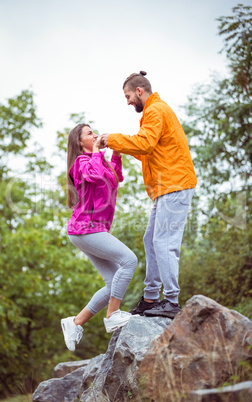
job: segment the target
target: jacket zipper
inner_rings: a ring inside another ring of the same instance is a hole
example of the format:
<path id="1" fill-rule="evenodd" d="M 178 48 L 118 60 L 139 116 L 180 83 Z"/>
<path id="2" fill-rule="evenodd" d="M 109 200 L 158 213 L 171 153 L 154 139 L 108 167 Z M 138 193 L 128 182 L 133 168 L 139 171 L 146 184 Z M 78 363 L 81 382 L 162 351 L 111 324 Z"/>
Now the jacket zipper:
<path id="1" fill-rule="evenodd" d="M 93 213 L 94 209 L 94 205 L 92 208 L 91 216 L 91 220 L 90 225 L 92 227 L 94 227 L 94 224 L 92 222 Z"/>

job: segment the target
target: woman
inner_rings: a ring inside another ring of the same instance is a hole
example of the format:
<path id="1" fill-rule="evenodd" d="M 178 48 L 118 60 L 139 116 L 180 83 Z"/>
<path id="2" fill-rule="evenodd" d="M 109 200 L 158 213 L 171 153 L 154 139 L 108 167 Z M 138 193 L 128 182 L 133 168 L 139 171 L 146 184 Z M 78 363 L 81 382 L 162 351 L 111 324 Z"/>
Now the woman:
<path id="1" fill-rule="evenodd" d="M 105 282 L 105 286 L 96 292 L 85 308 L 76 316 L 62 319 L 61 324 L 66 345 L 70 351 L 74 351 L 82 336 L 83 332 L 82 326 L 95 314 L 108 305 L 107 314 L 104 322 L 107 333 L 125 325 L 131 317 L 130 313 L 120 311 L 120 304 L 137 266 L 137 259 L 134 253 L 121 242 L 109 233 L 113 218 L 116 200 L 118 182 L 123 181 L 121 155 L 114 150 L 110 164 L 104 159 L 104 152 L 100 152 L 98 137 L 87 124 L 80 124 L 70 131 L 68 139 L 68 164 L 67 169 L 68 191 L 68 206 L 74 210 L 67 229 L 69 237 L 72 243 L 86 255 L 97 269 Z"/>

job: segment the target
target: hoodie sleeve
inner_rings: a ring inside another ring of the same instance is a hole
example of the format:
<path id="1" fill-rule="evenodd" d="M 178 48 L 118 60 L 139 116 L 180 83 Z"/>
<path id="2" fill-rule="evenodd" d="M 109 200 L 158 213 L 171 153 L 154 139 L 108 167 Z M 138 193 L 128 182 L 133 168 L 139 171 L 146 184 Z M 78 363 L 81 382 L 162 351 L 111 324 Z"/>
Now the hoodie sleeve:
<path id="1" fill-rule="evenodd" d="M 159 140 L 162 134 L 162 130 L 163 126 L 162 116 L 160 112 L 154 108 L 150 107 L 146 110 L 143 123 L 138 133 L 132 136 L 128 135 L 124 135 L 119 133 L 115 134 L 110 134 L 108 138 L 108 146 L 113 149 L 119 152 L 132 155 L 132 156 L 139 155 L 146 155 L 152 152 Z"/>
<path id="2" fill-rule="evenodd" d="M 119 182 L 122 182 L 124 179 L 122 172 L 122 160 L 121 156 L 116 156 L 112 155 L 111 161 L 110 163 L 113 168 L 117 174 L 118 176 Z"/>
<path id="3" fill-rule="evenodd" d="M 79 158 L 79 172 L 81 175 L 83 181 L 83 179 L 86 181 L 92 183 L 99 181 L 99 180 L 103 180 L 104 172 L 104 167 L 102 161 L 102 154 L 98 153 L 93 153 L 90 158 L 84 155 L 80 157 Z"/>

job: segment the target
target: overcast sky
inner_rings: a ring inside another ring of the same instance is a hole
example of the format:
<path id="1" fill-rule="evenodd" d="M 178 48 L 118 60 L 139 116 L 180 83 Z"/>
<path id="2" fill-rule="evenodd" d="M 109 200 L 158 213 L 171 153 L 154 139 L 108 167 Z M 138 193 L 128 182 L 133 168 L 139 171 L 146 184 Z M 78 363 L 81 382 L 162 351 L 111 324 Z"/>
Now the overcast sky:
<path id="1" fill-rule="evenodd" d="M 123 82 L 127 76 L 140 70 L 145 70 L 153 88 L 175 111 L 179 119 L 183 116 L 179 106 L 185 103 L 194 83 L 206 81 L 212 71 L 225 72 L 225 56 L 218 53 L 223 46 L 223 39 L 217 35 L 218 23 L 215 19 L 223 15 L 232 15 L 232 9 L 239 1 L 227 0 L 44 0 L 0 0 L 0 103 L 4 102 L 6 98 L 19 94 L 21 90 L 30 88 L 34 91 L 38 114 L 44 122 L 44 128 L 34 132 L 34 137 L 45 149 L 47 156 L 53 151 L 57 130 L 72 126 L 68 119 L 70 113 L 85 112 L 88 120 L 94 120 L 93 127 L 101 132 L 121 132 L 125 134 L 133 134 L 138 131 L 140 114 L 137 114 L 132 106 L 127 106 L 122 89 Z M 251 4 L 251 0 L 246 0 L 244 4 Z"/>

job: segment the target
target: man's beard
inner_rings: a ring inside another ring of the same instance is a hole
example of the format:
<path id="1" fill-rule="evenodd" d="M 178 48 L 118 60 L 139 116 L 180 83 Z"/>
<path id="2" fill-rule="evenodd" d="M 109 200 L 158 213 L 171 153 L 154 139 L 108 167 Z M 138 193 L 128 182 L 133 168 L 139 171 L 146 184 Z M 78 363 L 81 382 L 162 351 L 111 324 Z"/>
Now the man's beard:
<path id="1" fill-rule="evenodd" d="M 135 103 L 135 109 L 137 113 L 141 113 L 143 111 L 143 107 L 141 103 L 139 102 L 140 103 Z"/>
<path id="2" fill-rule="evenodd" d="M 141 101 L 136 95 L 134 98 L 135 109 L 137 113 L 141 113 L 143 110 L 143 106 Z"/>

